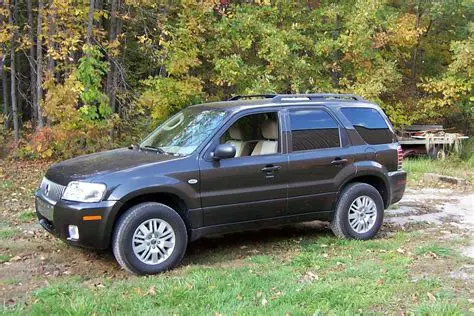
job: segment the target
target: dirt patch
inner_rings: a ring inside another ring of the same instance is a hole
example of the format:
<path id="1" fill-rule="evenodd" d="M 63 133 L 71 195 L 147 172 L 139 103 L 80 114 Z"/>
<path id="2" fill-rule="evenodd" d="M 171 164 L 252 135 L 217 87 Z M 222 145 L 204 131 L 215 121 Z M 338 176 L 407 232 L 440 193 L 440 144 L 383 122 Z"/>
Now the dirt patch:
<path id="1" fill-rule="evenodd" d="M 408 189 L 405 196 L 402 200 L 394 209 L 390 209 L 386 211 L 386 222 L 395 224 L 401 226 L 415 222 L 424 222 L 437 225 L 445 223 L 449 223 L 462 229 L 474 232 L 474 193 L 464 192 L 458 192 L 451 189 L 441 189 L 425 188 L 427 189 L 414 190 Z"/>

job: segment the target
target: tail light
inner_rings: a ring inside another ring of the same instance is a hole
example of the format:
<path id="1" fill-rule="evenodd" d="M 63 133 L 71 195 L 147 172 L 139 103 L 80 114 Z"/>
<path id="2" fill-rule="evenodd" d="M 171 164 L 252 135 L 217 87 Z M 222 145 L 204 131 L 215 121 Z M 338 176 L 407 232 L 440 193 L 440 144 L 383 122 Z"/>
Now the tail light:
<path id="1" fill-rule="evenodd" d="M 398 170 L 401 170 L 403 167 L 403 163 L 404 155 L 403 150 L 401 146 L 402 145 L 398 145 L 397 150 L 398 167 Z"/>

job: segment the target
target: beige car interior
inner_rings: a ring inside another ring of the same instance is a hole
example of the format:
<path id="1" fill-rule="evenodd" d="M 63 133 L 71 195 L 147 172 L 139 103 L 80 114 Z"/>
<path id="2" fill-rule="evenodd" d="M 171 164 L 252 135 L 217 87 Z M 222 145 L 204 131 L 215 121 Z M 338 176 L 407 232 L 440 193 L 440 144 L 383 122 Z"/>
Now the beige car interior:
<path id="1" fill-rule="evenodd" d="M 265 155 L 278 153 L 278 124 L 276 120 L 266 119 L 261 124 L 254 127 L 254 134 L 262 134 L 258 139 L 246 139 L 246 134 L 248 137 L 249 132 L 242 129 L 238 122 L 230 127 L 228 131 L 225 143 L 234 145 L 236 149 L 236 153 L 235 157 Z"/>
<path id="2" fill-rule="evenodd" d="M 273 120 L 267 120 L 262 123 L 261 129 L 264 140 L 259 140 L 252 152 L 251 156 L 260 155 L 273 154 L 277 153 L 278 147 L 278 129 L 277 122 Z"/>
<path id="3" fill-rule="evenodd" d="M 250 151 L 250 142 L 242 140 L 244 139 L 244 134 L 241 128 L 238 124 L 234 124 L 229 130 L 230 140 L 226 141 L 227 144 L 231 144 L 235 146 L 236 150 L 236 154 L 235 157 L 246 156 L 248 156 Z"/>

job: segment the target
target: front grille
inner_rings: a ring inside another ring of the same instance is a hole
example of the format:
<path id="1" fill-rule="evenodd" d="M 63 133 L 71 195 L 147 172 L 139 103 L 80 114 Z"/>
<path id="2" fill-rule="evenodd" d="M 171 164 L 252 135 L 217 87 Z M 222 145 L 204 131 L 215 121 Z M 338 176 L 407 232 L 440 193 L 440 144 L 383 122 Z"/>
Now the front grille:
<path id="1" fill-rule="evenodd" d="M 55 183 L 51 181 L 46 178 L 43 178 L 42 183 L 41 181 L 40 189 L 44 196 L 45 196 L 52 201 L 56 202 L 60 200 L 64 191 L 66 187 L 67 186 L 60 185 Z"/>

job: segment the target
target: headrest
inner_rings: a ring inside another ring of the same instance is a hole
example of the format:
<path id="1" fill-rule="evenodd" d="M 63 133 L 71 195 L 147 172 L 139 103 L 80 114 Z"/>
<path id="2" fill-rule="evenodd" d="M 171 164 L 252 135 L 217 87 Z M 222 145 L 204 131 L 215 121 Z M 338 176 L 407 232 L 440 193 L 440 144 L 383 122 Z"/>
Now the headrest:
<path id="1" fill-rule="evenodd" d="M 239 125 L 238 124 L 234 124 L 229 130 L 229 132 L 231 139 L 236 140 L 243 140 L 244 136 L 243 137 L 243 133 Z"/>
<path id="2" fill-rule="evenodd" d="M 267 139 L 271 139 L 274 140 L 278 139 L 278 126 L 276 121 L 272 120 L 267 120 L 263 122 L 261 127 L 262 131 L 262 134 L 263 138 Z"/>

